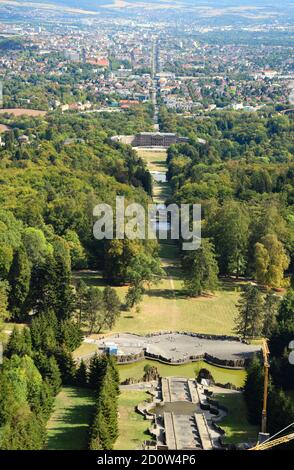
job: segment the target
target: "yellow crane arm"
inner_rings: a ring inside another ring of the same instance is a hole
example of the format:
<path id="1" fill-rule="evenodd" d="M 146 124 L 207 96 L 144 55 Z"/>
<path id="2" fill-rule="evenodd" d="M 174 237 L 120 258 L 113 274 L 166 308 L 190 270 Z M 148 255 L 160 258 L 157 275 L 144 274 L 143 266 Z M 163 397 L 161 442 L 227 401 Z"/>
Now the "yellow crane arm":
<path id="1" fill-rule="evenodd" d="M 275 439 L 271 441 L 266 442 L 263 444 L 258 444 L 254 447 L 248 450 L 261 451 L 271 449 L 271 448 L 294 440 L 294 433 L 291 433 L 291 434 Z"/>
<path id="2" fill-rule="evenodd" d="M 267 407 L 268 395 L 269 373 L 270 364 L 269 361 L 269 356 L 270 352 L 268 346 L 267 340 L 263 338 L 262 349 L 263 353 L 264 369 L 264 382 L 263 399 L 262 420 L 262 433 L 266 433 L 267 423 Z"/>

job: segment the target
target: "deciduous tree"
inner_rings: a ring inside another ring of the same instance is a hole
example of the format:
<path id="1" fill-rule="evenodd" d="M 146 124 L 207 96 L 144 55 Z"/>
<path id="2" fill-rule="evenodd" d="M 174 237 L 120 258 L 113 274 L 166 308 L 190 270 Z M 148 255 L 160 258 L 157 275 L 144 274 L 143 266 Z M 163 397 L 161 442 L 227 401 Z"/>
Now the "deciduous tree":
<path id="1" fill-rule="evenodd" d="M 268 234 L 262 238 L 260 243 L 256 243 L 255 248 L 255 272 L 257 281 L 262 284 L 272 287 L 279 288 L 285 283 L 284 276 L 284 272 L 288 267 L 290 262 L 282 243 L 280 242 L 275 234 Z"/>
<path id="2" fill-rule="evenodd" d="M 197 296 L 201 295 L 205 292 L 212 292 L 218 288 L 218 267 L 212 243 L 207 239 L 202 239 L 201 246 L 199 249 L 188 252 L 183 258 L 182 264 L 184 276 L 184 288 L 190 296 Z"/>

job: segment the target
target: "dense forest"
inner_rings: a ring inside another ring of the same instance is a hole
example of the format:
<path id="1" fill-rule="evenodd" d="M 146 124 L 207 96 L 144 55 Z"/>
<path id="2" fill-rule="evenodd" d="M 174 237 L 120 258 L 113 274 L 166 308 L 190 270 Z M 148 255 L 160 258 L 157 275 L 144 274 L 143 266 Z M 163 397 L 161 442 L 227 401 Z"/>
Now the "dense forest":
<path id="1" fill-rule="evenodd" d="M 22 329 L 14 328 L 6 347 L 4 361 L 0 376 L 0 405 L 1 449 L 43 449 L 46 445 L 46 423 L 52 411 L 54 398 L 63 384 L 95 388 L 97 399 L 89 441 L 90 449 L 111 449 L 117 437 L 117 411 L 118 379 L 115 365 L 110 358 L 94 358 L 89 367 L 74 362 L 72 352 L 80 345 L 85 328 L 91 333 L 113 328 L 122 308 L 132 308 L 141 301 L 146 283 L 152 283 L 164 274 L 160 266 L 157 241 L 140 240 L 97 241 L 93 236 L 93 207 L 101 202 L 114 206 L 116 195 L 124 196 L 127 202 L 139 202 L 145 206 L 152 200 L 152 179 L 145 163 L 130 146 L 113 142 L 110 137 L 118 133 L 130 134 L 148 128 L 151 121 L 150 106 L 140 106 L 124 113 L 89 115 L 56 112 L 39 118 L 2 116 L 2 123 L 10 127 L 3 137 L 4 146 L 0 147 L 0 201 L 0 329 L 6 319 L 28 325 Z M 288 288 L 292 282 L 294 241 L 293 133 L 293 119 L 291 115 L 234 113 L 212 114 L 209 118 L 185 119 L 161 108 L 160 115 L 161 128 L 189 137 L 189 142 L 171 146 L 167 152 L 168 178 L 171 189 L 169 202 L 202 204 L 202 249 L 181 256 L 185 291 L 189 297 L 219 289 L 219 275 L 250 278 L 258 283 L 244 289 L 240 297 L 235 332 L 245 339 L 262 335 L 270 339 L 273 356 L 271 392 L 272 410 L 270 428 L 273 433 L 280 423 L 275 407 L 282 406 L 283 423 L 293 411 L 284 394 L 294 389 L 287 370 L 287 344 L 293 337 L 293 290 L 289 290 L 282 301 L 276 293 Z M 88 287 L 81 281 L 72 286 L 72 271 L 87 268 L 102 271 L 109 284 L 129 285 L 124 307 L 113 288 Z M 246 394 L 258 387 L 262 378 L 257 371 L 257 357 L 249 367 Z M 248 398 L 249 415 L 259 402 L 252 403 Z"/>
<path id="2" fill-rule="evenodd" d="M 293 422 L 294 410 L 293 400 L 292 399 L 294 388 L 293 366 L 289 361 L 289 351 L 285 345 L 289 345 L 294 335 L 294 323 L 293 319 L 294 299 L 294 290 L 288 292 L 280 304 L 278 310 L 276 317 L 275 324 L 270 334 L 270 338 L 269 345 L 271 356 L 270 378 L 268 400 L 268 431 L 272 435 L 289 425 Z M 245 387 L 245 396 L 248 412 L 249 421 L 254 424 L 259 424 L 261 419 L 261 413 L 263 398 L 264 371 L 261 357 L 254 357 L 248 366 L 247 371 L 247 377 Z M 286 448 L 293 449 L 293 443 L 289 443 Z"/>
<path id="3" fill-rule="evenodd" d="M 72 269 L 94 268 L 101 270 L 108 279 L 117 283 L 133 283 L 138 288 L 146 277 L 146 273 L 138 280 L 138 265 L 148 271 L 159 265 L 157 242 L 139 241 L 132 243 L 124 241 L 120 244 L 95 240 L 92 233 L 93 223 L 93 207 L 100 202 L 114 205 L 116 195 L 125 196 L 126 201 L 147 204 L 152 190 L 151 178 L 144 163 L 131 148 L 112 142 L 109 137 L 117 132 L 140 130 L 149 116 L 145 109 L 139 108 L 123 115 L 95 117 L 72 114 L 49 116 L 45 118 L 15 118 L 3 117 L 2 121 L 11 128 L 3 137 L 4 144 L 0 151 L 1 182 L 0 241 L 0 330 L 4 330 L 4 320 L 26 323 L 24 328 L 15 327 L 5 348 L 3 365 L 0 376 L 0 449 L 43 449 L 46 445 L 46 423 L 52 411 L 54 398 L 62 385 L 88 386 L 96 390 L 97 402 L 89 444 L 89 448 L 111 448 L 117 437 L 116 425 L 117 413 L 115 401 L 118 393 L 118 378 L 114 363 L 108 358 L 94 361 L 87 370 L 83 362 L 79 367 L 73 360 L 72 353 L 82 342 L 82 326 L 89 328 L 89 332 L 98 332 L 103 328 L 112 328 L 121 310 L 121 303 L 114 289 L 107 287 L 103 290 L 87 286 L 81 281 L 73 288 L 71 273 Z"/>
<path id="4" fill-rule="evenodd" d="M 140 108 L 122 115 L 107 115 L 100 118 L 70 114 L 49 116 L 45 119 L 24 118 L 6 122 L 11 126 L 11 131 L 6 133 L 0 156 L 1 178 L 0 275 L 3 282 L 13 286 L 8 293 L 9 309 L 14 320 L 23 320 L 32 309 L 38 309 L 39 302 L 37 291 L 41 292 L 40 285 L 36 288 L 36 279 L 40 280 L 42 269 L 51 265 L 53 271 L 57 274 L 57 263 L 68 277 L 71 269 L 95 268 L 104 271 L 105 277 L 117 283 L 125 283 L 131 275 L 129 267 L 138 257 L 138 263 L 142 264 L 142 255 L 152 255 L 145 262 L 150 263 L 157 258 L 157 243 L 145 241 L 133 243 L 116 241 L 108 242 L 95 240 L 93 236 L 93 208 L 101 202 L 115 206 L 115 196 L 124 196 L 127 202 L 139 202 L 144 205 L 148 203 L 152 190 L 151 176 L 144 163 L 131 148 L 112 142 L 109 137 L 116 131 L 132 132 L 142 126 L 149 115 L 145 109 Z M 121 263 L 120 250 L 124 250 L 124 263 Z M 27 137 L 26 144 L 20 142 L 23 134 Z M 15 285 L 18 278 L 21 286 Z"/>
<path id="5" fill-rule="evenodd" d="M 202 205 L 202 237 L 210 240 L 217 259 L 220 275 L 252 276 L 262 285 L 274 288 L 286 287 L 290 282 L 289 274 L 293 271 L 294 241 L 294 223 L 293 200 L 294 193 L 293 129 L 293 115 L 239 113 L 229 112 L 198 119 L 188 119 L 178 118 L 175 114 L 169 113 L 163 108 L 160 116 L 162 125 L 166 131 L 174 131 L 189 137 L 189 143 L 173 145 L 168 149 L 168 177 L 172 191 L 172 202 L 181 203 L 197 203 Z"/>
<path id="6" fill-rule="evenodd" d="M 185 289 L 192 296 L 218 289 L 218 275 L 250 278 L 257 282 L 246 286 L 240 296 L 235 332 L 245 339 L 262 336 L 269 339 L 271 361 L 268 412 L 268 430 L 272 435 L 293 421 L 294 411 L 292 397 L 294 387 L 292 367 L 289 362 L 289 346 L 294 337 L 293 310 L 294 291 L 289 289 L 283 298 L 277 294 L 293 284 L 294 250 L 294 201 L 293 116 L 270 112 L 258 114 L 227 112 L 200 119 L 184 119 L 162 108 L 160 118 L 165 131 L 174 131 L 189 137 L 189 143 L 171 146 L 168 151 L 168 177 L 172 191 L 171 202 L 202 204 L 202 249 L 184 255 L 182 265 L 185 275 Z M 260 425 L 263 394 L 263 366 L 261 357 L 255 357 L 248 366 L 245 393 L 249 422 Z"/>

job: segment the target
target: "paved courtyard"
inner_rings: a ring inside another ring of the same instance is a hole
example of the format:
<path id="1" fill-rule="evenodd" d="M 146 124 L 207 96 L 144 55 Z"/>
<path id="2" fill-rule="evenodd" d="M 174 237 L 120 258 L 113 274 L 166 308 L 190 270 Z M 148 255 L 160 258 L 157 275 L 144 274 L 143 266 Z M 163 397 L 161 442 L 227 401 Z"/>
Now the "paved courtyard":
<path id="1" fill-rule="evenodd" d="M 179 361 L 187 359 L 191 356 L 198 356 L 206 353 L 216 358 L 223 360 L 235 360 L 246 359 L 262 348 L 258 345 L 248 345 L 236 340 L 220 339 L 210 339 L 195 337 L 188 335 L 175 333 L 150 336 L 140 336 L 132 334 L 120 334 L 111 335 L 104 339 L 97 340 L 87 339 L 84 341 L 96 344 L 99 349 L 103 349 L 110 343 L 115 343 L 121 354 L 128 355 L 140 353 L 143 349 L 151 354 L 161 356 L 170 361 Z"/>

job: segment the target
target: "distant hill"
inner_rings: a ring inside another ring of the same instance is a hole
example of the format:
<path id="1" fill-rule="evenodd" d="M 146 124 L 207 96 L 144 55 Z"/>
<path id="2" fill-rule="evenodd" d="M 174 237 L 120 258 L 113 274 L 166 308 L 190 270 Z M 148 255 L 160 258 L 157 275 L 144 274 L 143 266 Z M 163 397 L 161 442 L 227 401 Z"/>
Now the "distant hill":
<path id="1" fill-rule="evenodd" d="M 252 6 L 277 6 L 277 0 L 169 0 L 123 0 L 123 3 L 134 4 L 132 5 L 139 4 L 140 6 L 143 4 L 166 4 L 171 3 L 183 4 L 183 6 L 193 6 L 206 7 L 204 6 L 217 7 Z M 96 10 L 106 5 L 114 5 L 115 0 L 29 0 L 29 2 L 44 4 L 49 3 L 67 7 L 92 10 Z M 286 8 L 290 6 L 294 6 L 294 0 L 284 0 L 280 6 Z M 16 0 L 20 3 L 26 3 L 28 0 Z"/>
<path id="2" fill-rule="evenodd" d="M 228 8 L 245 6 L 254 8 L 255 7 L 263 7 L 269 10 L 278 10 L 286 12 L 294 9 L 294 0 L 282 0 L 280 3 L 275 0 L 120 0 L 121 4 L 121 9 L 135 8 L 137 4 L 140 9 L 144 8 L 143 5 L 155 5 L 164 7 L 164 5 L 182 6 L 183 10 L 194 8 Z M 57 5 L 58 7 L 71 8 L 92 11 L 97 11 L 101 9 L 101 7 L 109 6 L 110 8 L 117 7 L 119 3 L 119 0 L 16 0 L 19 4 L 29 5 L 29 3 L 35 3 L 40 5 L 49 4 Z M 1 3 L 5 3 L 5 0 L 1 0 Z"/>
<path id="3" fill-rule="evenodd" d="M 61 6 L 80 9 L 89 10 L 95 10 L 100 9 L 101 5 L 112 4 L 114 3 L 114 0 L 27 0 L 34 3 L 45 4 L 55 4 Z M 26 3 L 26 0 L 16 0 L 20 3 Z"/>

